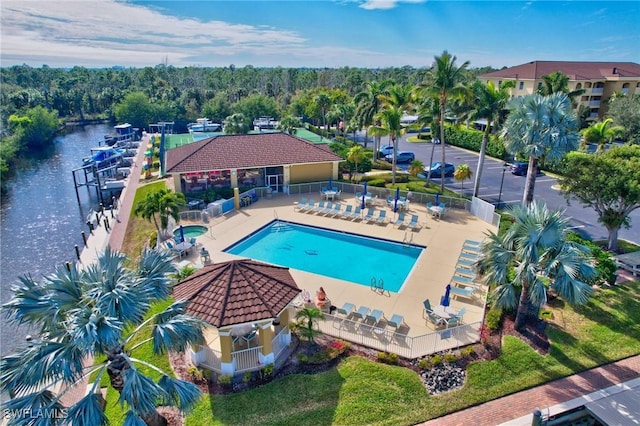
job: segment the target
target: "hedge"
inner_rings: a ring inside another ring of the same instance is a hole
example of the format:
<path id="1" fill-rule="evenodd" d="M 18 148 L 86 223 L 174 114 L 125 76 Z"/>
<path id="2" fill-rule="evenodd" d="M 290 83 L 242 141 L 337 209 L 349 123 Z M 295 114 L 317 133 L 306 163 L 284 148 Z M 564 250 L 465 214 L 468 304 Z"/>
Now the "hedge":
<path id="1" fill-rule="evenodd" d="M 474 151 L 479 153 L 482 142 L 483 132 L 481 131 L 460 126 L 445 126 L 445 142 L 451 145 L 456 146 Z M 494 134 L 490 134 L 486 152 L 487 155 L 495 158 L 506 159 L 508 155 L 502 141 Z"/>

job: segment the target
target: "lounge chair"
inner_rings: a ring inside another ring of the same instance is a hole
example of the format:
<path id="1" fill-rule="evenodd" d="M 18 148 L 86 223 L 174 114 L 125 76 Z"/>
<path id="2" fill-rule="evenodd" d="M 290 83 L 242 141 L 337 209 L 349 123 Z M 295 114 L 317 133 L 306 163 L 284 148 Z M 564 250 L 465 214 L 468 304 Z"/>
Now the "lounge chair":
<path id="1" fill-rule="evenodd" d="M 464 243 L 465 245 L 474 246 L 479 246 L 480 244 L 480 242 L 478 241 L 466 239 Z"/>
<path id="2" fill-rule="evenodd" d="M 404 226 L 405 214 L 404 212 L 400 212 L 398 215 L 398 217 L 394 223 L 397 227 Z"/>
<path id="3" fill-rule="evenodd" d="M 462 266 L 470 268 L 471 266 L 472 268 L 475 263 L 475 260 L 460 257 L 457 262 L 457 264 Z"/>
<path id="4" fill-rule="evenodd" d="M 402 324 L 404 324 L 404 320 L 403 316 L 397 314 L 393 314 L 391 318 L 387 320 L 387 324 L 388 326 L 393 327 L 397 330 L 399 329 Z"/>
<path id="5" fill-rule="evenodd" d="M 307 204 L 299 208 L 298 212 L 299 211 L 303 212 L 312 210 L 315 206 L 315 201 L 314 199 L 310 199 L 307 203 Z"/>
<path id="6" fill-rule="evenodd" d="M 419 222 L 419 218 L 418 215 L 412 215 L 411 219 L 407 226 L 409 228 L 414 229 L 418 227 L 419 225 L 418 220 Z"/>
<path id="7" fill-rule="evenodd" d="M 468 298 L 469 299 L 473 299 L 475 296 L 476 292 L 478 292 L 479 288 L 475 286 L 471 286 L 463 288 L 453 286 L 450 287 L 450 292 L 453 298 L 462 297 Z"/>
<path id="8" fill-rule="evenodd" d="M 307 204 L 307 199 L 306 197 L 302 197 L 298 204 L 294 206 L 294 210 L 299 210 Z"/>
<path id="9" fill-rule="evenodd" d="M 333 209 L 326 215 L 333 217 L 337 216 L 335 215 L 340 215 L 341 211 L 341 205 L 336 203 L 335 205 L 334 203 Z"/>
<path id="10" fill-rule="evenodd" d="M 333 206 L 332 202 L 328 202 L 325 207 L 325 208 L 318 212 L 321 214 L 325 215 L 329 213 L 333 210 Z"/>
<path id="11" fill-rule="evenodd" d="M 313 208 L 313 211 L 316 212 L 320 212 L 325 209 L 325 203 L 324 201 L 320 201 L 317 206 Z"/>
<path id="12" fill-rule="evenodd" d="M 476 252 L 468 252 L 462 251 L 459 256 L 460 258 L 467 259 L 475 261 L 478 257 L 478 253 Z"/>
<path id="13" fill-rule="evenodd" d="M 357 206 L 354 211 L 350 216 L 350 217 L 352 220 L 361 218 L 362 214 L 362 210 L 361 207 Z"/>
<path id="14" fill-rule="evenodd" d="M 350 218 L 350 217 L 353 212 L 353 206 L 351 205 L 347 205 L 345 209 L 346 210 L 341 211 L 338 215 L 339 216 L 342 218 Z"/>
<path id="15" fill-rule="evenodd" d="M 369 322 L 371 322 L 374 326 L 378 324 L 384 317 L 384 313 L 378 309 L 374 309 L 368 314 L 366 316 L 364 321 L 368 323 Z"/>
<path id="16" fill-rule="evenodd" d="M 364 320 L 367 316 L 368 315 L 370 310 L 369 308 L 365 306 L 361 306 L 357 311 L 353 313 L 353 318 L 355 319 L 359 319 Z"/>
<path id="17" fill-rule="evenodd" d="M 373 207 L 369 207 L 366 214 L 362 220 L 369 221 L 373 220 L 374 216 L 375 210 Z"/>
<path id="18" fill-rule="evenodd" d="M 479 253 L 479 247 L 480 246 L 467 244 L 465 243 L 463 246 L 462 250 L 466 252 L 475 253 Z"/>
<path id="19" fill-rule="evenodd" d="M 167 241 L 166 244 L 166 246 L 169 250 L 174 256 L 174 257 L 177 256 L 180 258 L 184 255 L 186 254 L 184 250 L 181 250 L 175 247 L 171 242 Z"/>
<path id="20" fill-rule="evenodd" d="M 476 273 L 471 269 L 464 267 L 457 267 L 455 272 L 458 275 L 472 278 L 472 279 L 476 277 Z"/>
<path id="21" fill-rule="evenodd" d="M 460 276 L 460 275 L 455 274 L 452 278 L 451 282 L 456 283 L 457 283 L 468 286 L 472 286 L 475 285 L 474 282 L 474 278 Z"/>
<path id="22" fill-rule="evenodd" d="M 347 318 L 352 315 L 355 307 L 353 303 L 345 302 L 341 308 L 337 308 L 337 311 L 336 309 L 337 314 L 341 315 L 345 318 Z"/>
<path id="23" fill-rule="evenodd" d="M 380 210 L 378 215 L 375 219 L 377 223 L 384 224 L 386 221 L 386 210 Z"/>

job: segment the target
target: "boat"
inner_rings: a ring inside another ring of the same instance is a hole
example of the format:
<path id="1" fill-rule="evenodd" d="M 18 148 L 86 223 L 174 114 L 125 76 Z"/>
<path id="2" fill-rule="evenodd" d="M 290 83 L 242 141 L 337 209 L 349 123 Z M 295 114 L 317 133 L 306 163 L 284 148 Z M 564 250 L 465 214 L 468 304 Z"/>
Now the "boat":
<path id="1" fill-rule="evenodd" d="M 100 146 L 102 147 L 91 148 L 91 156 L 83 159 L 83 166 L 94 165 L 99 166 L 104 164 L 113 162 L 121 160 L 123 158 L 124 150 L 111 147 L 107 146 Z"/>
<path id="2" fill-rule="evenodd" d="M 253 123 L 254 129 L 263 130 L 267 129 L 268 130 L 272 130 L 277 128 L 279 124 L 280 123 L 273 118 L 274 117 L 269 117 L 263 116 L 253 121 Z"/>
<path id="3" fill-rule="evenodd" d="M 104 191 L 115 191 L 123 189 L 125 186 L 125 180 L 114 180 L 108 179 L 103 184 L 101 189 Z"/>
<path id="4" fill-rule="evenodd" d="M 208 118 L 198 118 L 195 123 L 190 123 L 186 126 L 190 132 L 216 132 L 221 130 L 221 124 L 211 122 Z"/>

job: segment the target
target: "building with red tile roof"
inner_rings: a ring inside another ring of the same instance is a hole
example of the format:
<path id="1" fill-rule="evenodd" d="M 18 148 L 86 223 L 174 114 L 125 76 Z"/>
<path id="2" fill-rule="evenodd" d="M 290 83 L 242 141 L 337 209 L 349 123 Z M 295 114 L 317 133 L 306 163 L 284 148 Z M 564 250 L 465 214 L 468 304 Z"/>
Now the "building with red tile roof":
<path id="1" fill-rule="evenodd" d="M 193 192 L 211 187 L 246 187 L 270 186 L 274 191 L 281 192 L 285 186 L 291 183 L 300 183 L 338 178 L 338 165 L 343 159 L 331 151 L 326 144 L 315 144 L 285 133 L 259 133 L 261 134 L 221 135 L 178 147 L 167 151 L 165 172 L 174 177 L 175 190 L 179 192 Z"/>
<path id="2" fill-rule="evenodd" d="M 512 97 L 517 97 L 534 93 L 542 86 L 542 77 L 559 71 L 569 77 L 568 90 L 572 91 L 581 89 L 586 91 L 578 99 L 577 107 L 585 106 L 590 109 L 589 120 L 602 120 L 607 110 L 607 102 L 614 93 L 633 94 L 640 94 L 640 64 L 629 62 L 592 62 L 570 61 L 535 61 L 480 75 L 479 79 L 484 82 L 492 81 L 497 87 L 506 81 L 515 81 L 515 88 L 510 89 Z"/>

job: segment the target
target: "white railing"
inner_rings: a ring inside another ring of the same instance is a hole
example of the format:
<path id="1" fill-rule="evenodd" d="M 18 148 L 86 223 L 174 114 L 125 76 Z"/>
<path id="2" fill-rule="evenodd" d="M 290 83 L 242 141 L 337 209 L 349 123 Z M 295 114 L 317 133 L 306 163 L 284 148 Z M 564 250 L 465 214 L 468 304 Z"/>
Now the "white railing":
<path id="1" fill-rule="evenodd" d="M 396 331 L 328 314 L 325 314 L 325 320 L 318 323 L 319 329 L 325 334 L 381 351 L 395 353 L 400 356 L 411 359 L 475 343 L 480 340 L 479 329 L 482 323 L 476 322 L 447 329 L 440 329 L 433 332 L 417 336 L 409 336 Z"/>
<path id="2" fill-rule="evenodd" d="M 598 88 L 592 88 L 591 90 L 591 94 L 603 94 L 604 88 L 600 87 L 596 87 Z"/>
<path id="3" fill-rule="evenodd" d="M 221 352 L 210 348 L 206 346 L 200 346 L 200 351 L 203 351 L 205 355 L 205 360 L 199 364 L 211 370 L 215 371 L 219 373 L 221 372 Z"/>
<path id="4" fill-rule="evenodd" d="M 259 355 L 262 350 L 262 346 L 258 346 L 258 347 L 237 351 L 232 352 L 232 358 L 235 365 L 234 369 L 235 373 L 247 371 L 257 370 L 261 369 L 264 365 L 261 365 Z"/>
<path id="5" fill-rule="evenodd" d="M 289 329 L 285 326 L 274 338 L 272 341 L 272 350 L 274 354 L 274 358 L 277 359 L 287 346 Z"/>

